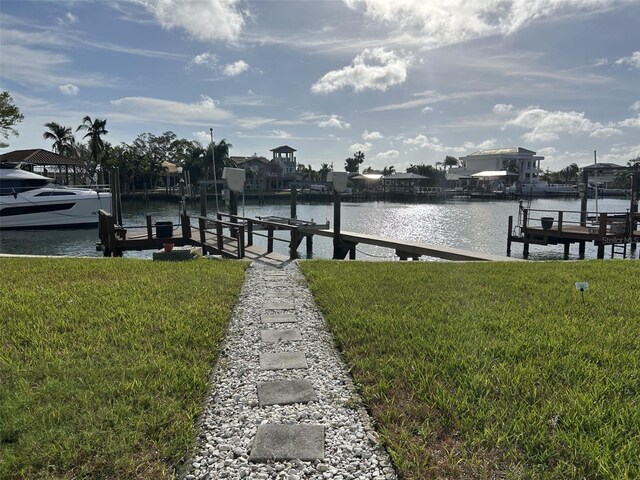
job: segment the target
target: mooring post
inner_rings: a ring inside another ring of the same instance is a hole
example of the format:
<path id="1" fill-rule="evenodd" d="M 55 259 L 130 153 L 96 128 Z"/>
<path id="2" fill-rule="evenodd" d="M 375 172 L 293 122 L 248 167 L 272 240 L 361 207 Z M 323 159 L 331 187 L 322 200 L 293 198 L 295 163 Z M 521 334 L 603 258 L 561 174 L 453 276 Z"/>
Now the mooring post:
<path id="1" fill-rule="evenodd" d="M 512 233 L 513 229 L 513 216 L 509 216 L 508 219 L 508 226 L 507 247 L 507 251 L 506 253 L 509 258 L 511 255 Z"/>
<path id="2" fill-rule="evenodd" d="M 205 217 L 207 214 L 207 198 L 206 185 L 202 183 L 200 183 L 200 212 L 201 216 Z"/>
<path id="3" fill-rule="evenodd" d="M 630 212 L 631 220 L 630 225 L 631 247 L 631 252 L 635 252 L 638 243 L 634 241 L 634 233 L 638 227 L 638 223 L 636 220 L 638 212 L 639 205 L 640 189 L 640 172 L 637 171 L 632 174 L 631 183 L 631 199 Z"/>
<path id="4" fill-rule="evenodd" d="M 295 219 L 297 219 L 297 189 L 295 185 L 296 184 L 291 184 L 290 191 L 290 218 Z"/>
<path id="5" fill-rule="evenodd" d="M 529 242 L 525 241 L 523 249 L 523 258 L 528 259 L 529 253 Z"/>
<path id="6" fill-rule="evenodd" d="M 584 259 L 585 257 L 585 252 L 586 242 L 584 241 L 580 241 L 579 244 L 579 257 L 580 259 Z"/>
<path id="7" fill-rule="evenodd" d="M 588 187 L 588 171 L 585 169 L 583 169 L 582 174 L 582 180 L 581 197 L 581 201 L 580 226 L 586 226 L 587 218 L 587 209 Z"/>
<path id="8" fill-rule="evenodd" d="M 237 197 L 237 193 L 230 189 L 229 190 L 229 207 L 230 221 L 233 223 L 237 223 L 238 204 Z M 232 238 L 237 238 L 237 229 L 231 227 L 230 234 Z"/>
<path id="9" fill-rule="evenodd" d="M 333 191 L 334 203 L 334 224 L 333 247 L 333 259 L 340 259 L 345 257 L 340 255 L 341 248 L 340 247 L 340 239 L 341 217 L 341 194 L 335 190 Z"/>
<path id="10" fill-rule="evenodd" d="M 312 258 L 313 252 L 313 235 L 311 234 L 306 234 L 306 254 L 308 259 Z"/>
<path id="11" fill-rule="evenodd" d="M 568 260 L 569 259 L 570 247 L 570 243 L 568 242 L 567 241 L 564 245 L 564 260 Z"/>

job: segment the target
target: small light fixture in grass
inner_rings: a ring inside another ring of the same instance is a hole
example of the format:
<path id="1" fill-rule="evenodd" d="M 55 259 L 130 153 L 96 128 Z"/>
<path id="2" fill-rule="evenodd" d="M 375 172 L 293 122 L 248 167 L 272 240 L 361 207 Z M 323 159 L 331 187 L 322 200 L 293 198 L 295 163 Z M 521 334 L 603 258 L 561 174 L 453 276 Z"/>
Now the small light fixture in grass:
<path id="1" fill-rule="evenodd" d="M 588 289 L 589 285 L 587 282 L 576 282 L 575 284 L 576 290 L 580 291 L 582 295 L 582 299 L 583 305 L 585 304 L 584 293 L 584 291 Z"/>

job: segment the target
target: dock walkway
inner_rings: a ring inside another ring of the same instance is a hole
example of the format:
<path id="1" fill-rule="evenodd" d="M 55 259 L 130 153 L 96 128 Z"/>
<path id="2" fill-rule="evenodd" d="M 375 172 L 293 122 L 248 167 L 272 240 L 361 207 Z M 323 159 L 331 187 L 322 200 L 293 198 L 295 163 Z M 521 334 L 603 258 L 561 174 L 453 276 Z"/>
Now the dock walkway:
<path id="1" fill-rule="evenodd" d="M 332 478 L 394 480 L 396 475 L 388 455 L 376 440 L 377 436 L 331 337 L 323 317 L 316 306 L 296 261 L 283 268 L 277 269 L 255 263 L 247 270 L 245 283 L 233 314 L 217 366 L 211 380 L 212 388 L 202 418 L 197 450 L 187 467 L 186 480 L 232 478 L 292 480 Z"/>
<path id="2" fill-rule="evenodd" d="M 347 231 L 340 231 L 340 238 L 349 250 L 350 258 L 355 258 L 355 247 L 360 243 L 383 247 L 395 250 L 396 255 L 403 261 L 409 258 L 417 259 L 421 256 L 427 256 L 449 260 L 460 261 L 513 261 L 518 259 L 489 254 L 439 245 L 429 244 L 408 240 L 395 239 Z M 334 233 L 333 229 L 322 229 L 314 231 L 314 234 L 326 237 L 333 237 Z M 303 233 L 305 228 L 300 228 Z"/>

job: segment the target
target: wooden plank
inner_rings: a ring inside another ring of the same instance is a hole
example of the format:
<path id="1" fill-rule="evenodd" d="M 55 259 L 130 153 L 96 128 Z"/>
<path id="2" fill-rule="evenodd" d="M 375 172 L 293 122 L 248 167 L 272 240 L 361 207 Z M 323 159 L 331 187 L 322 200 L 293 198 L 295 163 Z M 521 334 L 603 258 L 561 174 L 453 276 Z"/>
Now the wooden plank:
<path id="1" fill-rule="evenodd" d="M 503 256 L 488 254 L 444 246 L 423 243 L 415 241 L 386 238 L 373 235 L 344 231 L 341 231 L 340 236 L 342 240 L 355 243 L 361 243 L 393 249 L 408 254 L 408 256 L 422 256 L 422 255 L 450 260 L 465 261 L 520 261 L 520 259 Z M 319 235 L 327 237 L 333 237 L 333 229 L 324 229 L 322 230 L 314 230 L 313 233 Z M 301 227 L 301 231 L 306 233 L 305 227 Z"/>

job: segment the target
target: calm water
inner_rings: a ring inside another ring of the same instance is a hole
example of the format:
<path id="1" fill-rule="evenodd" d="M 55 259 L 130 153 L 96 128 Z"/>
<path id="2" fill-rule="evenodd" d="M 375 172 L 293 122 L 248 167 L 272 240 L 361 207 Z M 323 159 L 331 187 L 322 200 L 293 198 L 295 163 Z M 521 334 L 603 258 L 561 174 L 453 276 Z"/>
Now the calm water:
<path id="1" fill-rule="evenodd" d="M 342 230 L 358 232 L 443 245 L 501 255 L 506 255 L 506 240 L 509 215 L 518 216 L 518 201 L 458 201 L 452 200 L 445 203 L 431 204 L 415 204 L 375 202 L 342 204 Z M 95 249 L 97 229 L 66 230 L 0 231 L 0 253 L 87 256 L 102 256 Z M 178 203 L 158 202 L 124 202 L 123 224 L 128 227 L 145 225 L 145 213 L 151 213 L 154 221 L 172 221 L 178 223 Z M 298 204 L 298 218 L 306 220 L 314 219 L 318 223 L 328 221 L 333 224 L 333 206 L 329 204 Z M 579 210 L 580 201 L 576 199 L 537 199 L 532 201 L 531 208 L 555 210 Z M 289 217 L 289 203 L 262 206 L 246 205 L 244 213 L 247 217 L 273 215 Z M 392 250 L 359 244 L 357 258 L 365 260 L 395 259 Z M 530 246 L 530 259 L 563 259 L 563 246 Z M 607 199 L 598 200 L 598 211 L 625 212 L 629 207 L 629 199 Z M 332 239 L 314 236 L 314 258 L 332 258 Z M 151 251 L 141 252 L 125 252 L 126 257 L 151 258 Z M 522 244 L 513 244 L 512 255 L 519 258 L 522 253 Z M 596 250 L 592 245 L 587 244 L 586 258 L 595 258 Z M 276 241 L 276 250 L 286 254 L 286 243 Z M 199 205 L 193 204 L 188 210 L 194 215 L 199 215 Z M 571 259 L 577 259 L 578 248 L 576 243 L 571 250 Z M 590 200 L 587 208 L 595 212 L 595 200 Z M 265 240 L 261 238 L 254 240 L 257 245 L 265 245 Z M 305 255 L 305 245 L 303 241 L 299 251 L 301 255 Z M 243 215 L 243 207 L 239 205 L 239 214 Z M 606 257 L 610 254 L 607 246 Z"/>

